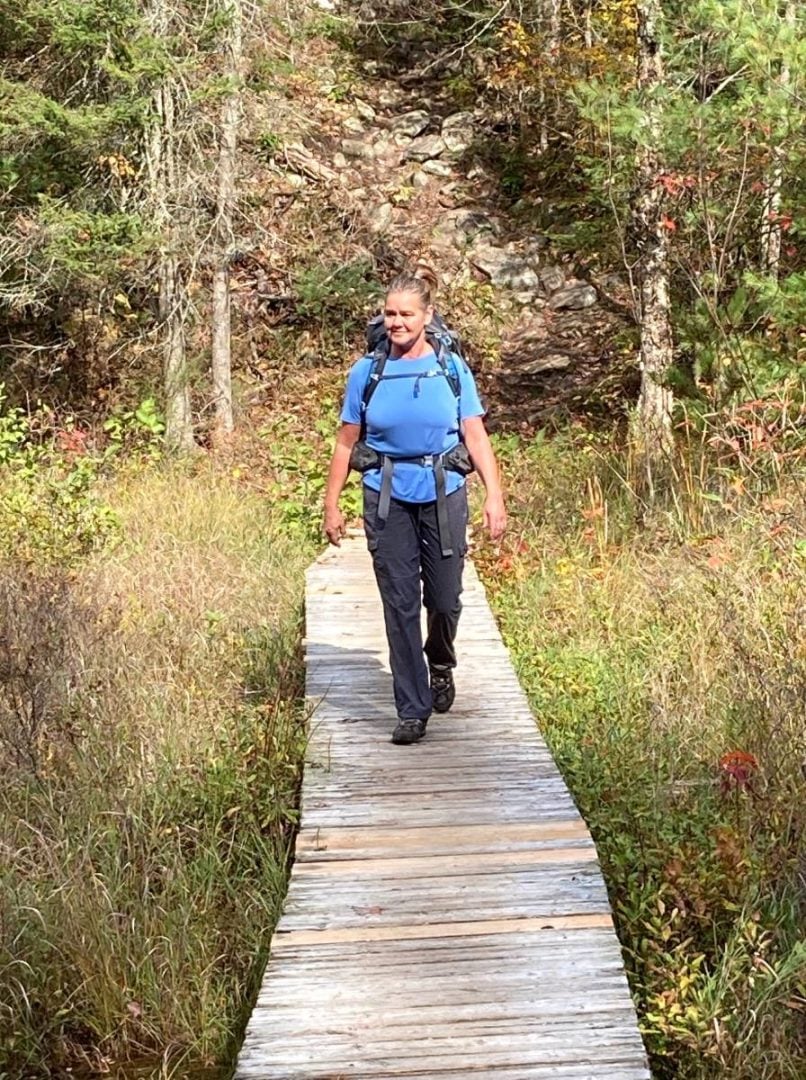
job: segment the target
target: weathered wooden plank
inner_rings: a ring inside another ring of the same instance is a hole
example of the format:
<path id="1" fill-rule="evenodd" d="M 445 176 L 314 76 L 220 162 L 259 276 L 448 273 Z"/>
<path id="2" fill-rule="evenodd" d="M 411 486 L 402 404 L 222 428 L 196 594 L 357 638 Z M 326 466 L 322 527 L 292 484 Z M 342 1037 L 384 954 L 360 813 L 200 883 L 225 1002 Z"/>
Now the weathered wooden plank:
<path id="1" fill-rule="evenodd" d="M 405 1073 L 398 1065 L 394 1072 L 382 1071 L 365 1071 L 359 1066 L 353 1066 L 349 1072 L 314 1071 L 314 1067 L 299 1072 L 275 1071 L 259 1064 L 245 1063 L 243 1072 L 239 1069 L 238 1076 L 246 1080 L 343 1080 L 395 1080 L 401 1077 L 416 1077 L 420 1080 L 426 1080 L 430 1077 L 442 1080 L 646 1080 L 648 1073 L 642 1065 L 625 1065 L 619 1061 L 608 1061 L 601 1057 L 594 1064 L 554 1063 L 549 1065 L 538 1063 L 488 1068 L 462 1067 L 457 1071 L 449 1067 L 425 1074 L 410 1069 Z"/>
<path id="2" fill-rule="evenodd" d="M 595 1068 L 599 1060 L 613 1060 L 617 1053 L 638 1064 L 643 1054 L 634 1022 L 585 1031 L 580 1024 L 566 1032 L 522 1033 L 517 1040 L 508 1035 L 493 1037 L 448 1040 L 431 1048 L 427 1042 L 415 1039 L 403 1044 L 376 1044 L 345 1041 L 334 1045 L 320 1038 L 309 1038 L 285 1051 L 277 1049 L 270 1055 L 274 1067 L 286 1071 L 276 1074 L 289 1078 L 310 1073 L 295 1073 L 296 1068 L 315 1068 L 314 1076 L 328 1076 L 358 1067 L 369 1076 L 374 1071 L 403 1075 L 431 1076 L 455 1067 L 458 1060 L 467 1062 L 467 1074 L 473 1076 L 472 1068 L 524 1065 L 533 1063 L 558 1065 L 583 1060 Z M 271 1042 L 264 1047 L 249 1040 L 243 1052 L 244 1064 L 270 1053 Z"/>
<path id="3" fill-rule="evenodd" d="M 610 913 L 593 913 L 519 918 L 458 921 L 451 923 L 434 924 L 342 927 L 319 930 L 308 930 L 284 931 L 281 923 L 272 941 L 272 951 L 291 945 L 311 944 L 315 943 L 389 941 L 408 939 L 426 940 L 430 938 L 459 937 L 470 937 L 476 934 L 500 934 L 547 930 L 598 927 L 613 927 Z"/>
<path id="4" fill-rule="evenodd" d="M 322 828 L 303 827 L 297 837 L 296 852 L 297 860 L 305 856 L 325 858 L 326 854 L 348 853 L 358 851 L 365 853 L 362 857 L 381 857 L 388 852 L 441 855 L 451 852 L 481 852 L 505 848 L 514 852 L 545 843 L 565 842 L 570 838 L 582 837 L 587 843 L 590 835 L 583 821 L 576 817 L 551 823 L 529 822 L 495 826 L 469 823 L 458 834 L 454 827 L 415 827 L 406 829 Z"/>
<path id="5" fill-rule="evenodd" d="M 377 858 L 373 860 L 348 860 L 301 863 L 296 872 L 297 879 L 322 883 L 346 876 L 363 879 L 370 877 L 394 877 L 401 882 L 413 877 L 419 880 L 431 877 L 445 878 L 469 873 L 499 875 L 514 867 L 532 866 L 550 863 L 575 863 L 596 859 L 596 850 L 592 845 L 586 849 L 562 847 L 522 852 L 493 852 L 442 856 Z"/>
<path id="6" fill-rule="evenodd" d="M 591 972 L 601 963 L 617 962 L 621 966 L 621 951 L 617 939 L 610 931 L 611 922 L 608 918 L 603 926 L 562 928 L 549 932 L 545 928 L 533 929 L 525 922 L 506 925 L 504 937 L 498 932 L 485 933 L 473 922 L 470 936 L 452 933 L 448 927 L 444 935 L 431 935 L 426 939 L 414 937 L 401 938 L 390 944 L 387 939 L 376 944 L 368 943 L 360 950 L 336 943 L 326 944 L 317 939 L 315 949 L 302 945 L 299 955 L 304 955 L 312 962 L 337 962 L 345 972 L 368 964 L 381 965 L 387 962 L 397 964 L 439 962 L 450 959 L 452 965 L 516 950 L 529 962 L 551 965 L 565 962 L 574 963 L 579 959 L 589 963 Z"/>
<path id="7" fill-rule="evenodd" d="M 309 827 L 341 825 L 363 826 L 404 827 L 414 819 L 422 825 L 452 825 L 458 829 L 465 824 L 500 823 L 524 823 L 536 820 L 544 822 L 567 819 L 575 808 L 569 798 L 562 798 L 558 795 L 551 806 L 545 806 L 537 800 L 512 806 L 504 804 L 492 808 L 481 799 L 458 801 L 430 807 L 419 807 L 412 801 L 396 806 L 374 806 L 368 802 L 362 805 L 345 808 L 336 816 L 326 807 L 306 807 L 306 822 Z"/>

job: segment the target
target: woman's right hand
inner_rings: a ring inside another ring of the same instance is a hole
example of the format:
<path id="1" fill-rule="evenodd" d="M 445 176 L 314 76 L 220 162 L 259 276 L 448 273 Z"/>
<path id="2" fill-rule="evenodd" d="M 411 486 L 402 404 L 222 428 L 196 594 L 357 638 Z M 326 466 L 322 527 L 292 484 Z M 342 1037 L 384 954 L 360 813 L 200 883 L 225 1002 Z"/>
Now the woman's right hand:
<path id="1" fill-rule="evenodd" d="M 346 527 L 344 515 L 338 507 L 333 508 L 326 508 L 324 516 L 324 531 L 330 544 L 340 546 L 341 539 L 346 535 Z"/>

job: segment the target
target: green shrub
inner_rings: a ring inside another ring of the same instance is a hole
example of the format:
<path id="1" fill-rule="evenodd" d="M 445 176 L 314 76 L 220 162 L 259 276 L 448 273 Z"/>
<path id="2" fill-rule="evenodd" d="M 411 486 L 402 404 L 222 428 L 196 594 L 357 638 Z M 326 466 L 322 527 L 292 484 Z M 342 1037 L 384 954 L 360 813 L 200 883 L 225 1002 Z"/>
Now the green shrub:
<path id="1" fill-rule="evenodd" d="M 360 258 L 347 263 L 317 264 L 298 272 L 295 287 L 298 313 L 304 318 L 322 322 L 327 319 L 341 319 L 349 322 L 364 315 L 379 291 L 373 268 L 369 259 Z"/>
<path id="2" fill-rule="evenodd" d="M 102 497 L 100 481 L 107 454 L 93 451 L 86 431 L 60 428 L 53 437 L 43 437 L 42 431 L 49 431 L 50 421 L 46 415 L 28 417 L 22 410 L 5 406 L 0 384 L 0 464 L 4 468 L 0 480 L 0 549 L 21 563 L 54 564 L 67 567 L 88 553 L 103 546 L 116 536 L 118 525 L 115 513 Z"/>

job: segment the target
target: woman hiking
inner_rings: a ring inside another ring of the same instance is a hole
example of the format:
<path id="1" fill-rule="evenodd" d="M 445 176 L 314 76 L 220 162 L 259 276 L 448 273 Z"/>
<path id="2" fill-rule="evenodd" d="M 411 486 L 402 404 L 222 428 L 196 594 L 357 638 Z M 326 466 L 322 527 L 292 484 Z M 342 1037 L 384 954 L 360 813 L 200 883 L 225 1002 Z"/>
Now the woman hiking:
<path id="1" fill-rule="evenodd" d="M 426 332 L 435 316 L 433 298 L 437 282 L 432 269 L 420 265 L 413 273 L 402 273 L 392 281 L 386 294 L 378 348 L 355 363 L 348 376 L 343 407 L 325 495 L 324 530 L 330 543 L 338 546 L 346 528 L 338 502 L 351 466 L 363 472 L 363 514 L 365 531 L 383 606 L 398 721 L 391 738 L 395 744 L 412 744 L 423 738 L 431 711 L 446 712 L 454 701 L 455 638 L 460 612 L 468 508 L 464 474 L 476 468 L 485 486 L 484 523 L 494 541 L 505 532 L 506 514 L 497 465 L 482 419 L 484 413 L 472 375 L 460 356 L 450 350 L 450 337 Z M 427 611 L 427 639 L 422 644 L 421 604 Z"/>

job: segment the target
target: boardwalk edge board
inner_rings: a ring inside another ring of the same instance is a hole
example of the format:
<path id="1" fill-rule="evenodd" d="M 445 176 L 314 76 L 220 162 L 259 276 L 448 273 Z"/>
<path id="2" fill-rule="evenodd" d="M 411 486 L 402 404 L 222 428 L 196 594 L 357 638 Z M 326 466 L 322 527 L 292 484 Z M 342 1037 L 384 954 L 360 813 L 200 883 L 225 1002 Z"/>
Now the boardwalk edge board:
<path id="1" fill-rule="evenodd" d="M 540 735 L 471 562 L 467 564 L 456 676 L 457 700 L 449 715 L 432 717 L 425 740 L 413 747 L 394 747 L 389 740 L 394 719 L 381 609 L 364 540 L 356 536 L 323 553 L 307 572 L 305 651 L 310 733 L 302 791 L 300 828 L 286 904 L 270 945 L 270 958 L 235 1071 L 235 1080 L 388 1080 L 405 1077 L 450 1080 L 649 1080 L 649 1073 L 594 843 Z"/>

